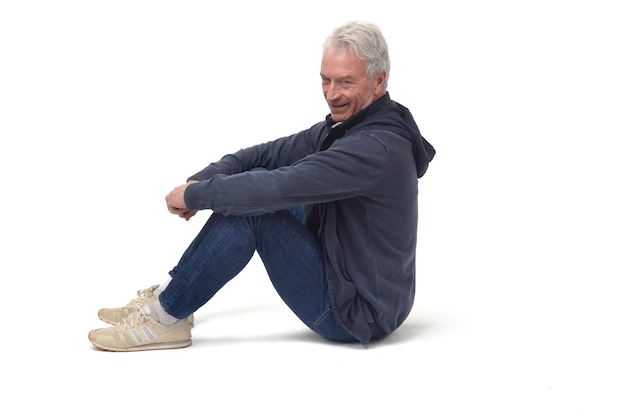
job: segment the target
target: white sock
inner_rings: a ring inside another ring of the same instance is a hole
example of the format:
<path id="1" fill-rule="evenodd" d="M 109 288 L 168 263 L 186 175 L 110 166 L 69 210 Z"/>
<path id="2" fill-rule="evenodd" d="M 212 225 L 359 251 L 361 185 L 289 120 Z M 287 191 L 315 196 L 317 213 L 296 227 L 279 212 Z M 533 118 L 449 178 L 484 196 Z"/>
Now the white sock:
<path id="1" fill-rule="evenodd" d="M 167 313 L 163 308 L 158 300 L 153 302 L 151 306 L 156 315 L 159 322 L 164 325 L 171 325 L 177 322 L 179 319 Z"/>
<path id="2" fill-rule="evenodd" d="M 168 275 L 169 278 L 166 281 L 159 285 L 159 286 L 154 292 L 157 296 L 165 289 L 172 279 L 171 276 Z"/>

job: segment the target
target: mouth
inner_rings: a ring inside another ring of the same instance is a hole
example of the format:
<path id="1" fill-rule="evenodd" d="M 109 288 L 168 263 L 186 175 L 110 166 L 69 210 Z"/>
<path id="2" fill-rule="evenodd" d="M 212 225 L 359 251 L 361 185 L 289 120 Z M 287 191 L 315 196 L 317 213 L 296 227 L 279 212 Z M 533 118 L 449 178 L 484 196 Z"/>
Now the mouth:
<path id="1" fill-rule="evenodd" d="M 348 106 L 346 105 L 337 105 L 329 104 L 329 105 L 331 112 L 339 112 L 343 110 Z"/>

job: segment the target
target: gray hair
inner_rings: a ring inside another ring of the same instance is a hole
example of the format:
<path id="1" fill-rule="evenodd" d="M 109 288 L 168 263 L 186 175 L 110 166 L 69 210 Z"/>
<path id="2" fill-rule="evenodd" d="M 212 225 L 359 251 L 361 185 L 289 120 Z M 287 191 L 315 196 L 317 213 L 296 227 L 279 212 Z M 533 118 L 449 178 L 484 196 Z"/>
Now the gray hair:
<path id="1" fill-rule="evenodd" d="M 390 66 L 390 61 L 387 43 L 380 30 L 375 24 L 363 21 L 351 21 L 335 29 L 323 44 L 323 49 L 324 53 L 331 52 L 342 52 L 347 51 L 362 59 L 367 60 L 367 76 L 371 80 L 384 71 L 388 72 L 385 82 L 385 90 L 387 87 L 387 81 L 389 76 Z"/>

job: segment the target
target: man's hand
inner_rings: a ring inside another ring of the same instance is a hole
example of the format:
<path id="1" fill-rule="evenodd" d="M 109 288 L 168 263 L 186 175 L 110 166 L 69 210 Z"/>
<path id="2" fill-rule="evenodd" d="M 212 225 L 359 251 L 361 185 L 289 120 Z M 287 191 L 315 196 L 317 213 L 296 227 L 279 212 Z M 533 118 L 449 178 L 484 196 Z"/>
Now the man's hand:
<path id="1" fill-rule="evenodd" d="M 197 182 L 198 181 L 190 181 L 187 183 L 179 186 L 173 189 L 166 197 L 166 202 L 169 213 L 175 214 L 187 221 L 198 212 L 195 210 L 189 210 L 186 205 L 184 199 L 184 194 L 187 187 L 190 184 Z"/>

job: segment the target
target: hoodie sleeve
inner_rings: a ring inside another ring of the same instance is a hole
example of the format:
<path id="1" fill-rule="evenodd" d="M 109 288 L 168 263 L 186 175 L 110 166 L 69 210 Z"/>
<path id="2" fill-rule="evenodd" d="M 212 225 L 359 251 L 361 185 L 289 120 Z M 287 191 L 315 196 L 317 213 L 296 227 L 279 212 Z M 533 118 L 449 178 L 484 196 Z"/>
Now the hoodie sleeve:
<path id="1" fill-rule="evenodd" d="M 328 151 L 311 154 L 291 165 L 265 171 L 249 171 L 230 175 L 218 174 L 207 180 L 192 184 L 185 191 L 185 202 L 188 208 L 193 210 L 208 209 L 228 215 L 257 215 L 276 211 L 298 205 L 305 205 L 333 201 L 360 195 L 375 186 L 383 174 L 388 164 L 388 153 L 384 143 L 371 136 L 364 134 L 338 140 Z"/>

